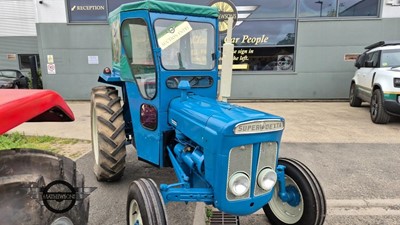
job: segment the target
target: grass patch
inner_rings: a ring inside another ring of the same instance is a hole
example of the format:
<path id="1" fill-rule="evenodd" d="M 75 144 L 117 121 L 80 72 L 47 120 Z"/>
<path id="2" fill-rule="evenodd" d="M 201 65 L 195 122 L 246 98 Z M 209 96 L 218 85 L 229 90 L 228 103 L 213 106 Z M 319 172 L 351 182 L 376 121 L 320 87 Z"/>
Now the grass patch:
<path id="1" fill-rule="evenodd" d="M 64 147 L 82 142 L 89 143 L 88 141 L 73 139 L 61 138 L 49 136 L 27 136 L 21 133 L 15 132 L 17 133 L 12 133 L 8 134 L 0 135 L 0 150 L 15 148 L 28 148 L 45 150 L 65 155 L 63 152 Z M 77 153 L 74 153 L 75 157 Z"/>

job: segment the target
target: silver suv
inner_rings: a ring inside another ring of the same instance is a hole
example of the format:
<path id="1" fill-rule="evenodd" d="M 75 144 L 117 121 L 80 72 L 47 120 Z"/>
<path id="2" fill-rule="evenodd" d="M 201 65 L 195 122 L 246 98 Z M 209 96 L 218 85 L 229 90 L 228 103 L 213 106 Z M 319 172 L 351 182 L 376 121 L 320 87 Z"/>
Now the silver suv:
<path id="1" fill-rule="evenodd" d="M 393 116 L 400 116 L 400 41 L 380 41 L 364 48 L 367 50 L 357 58 L 355 65 L 358 68 L 352 80 L 350 89 L 349 100 L 350 106 L 355 107 L 361 106 L 362 102 L 369 102 L 371 119 L 374 123 L 383 124 L 388 123 L 392 115 Z"/>

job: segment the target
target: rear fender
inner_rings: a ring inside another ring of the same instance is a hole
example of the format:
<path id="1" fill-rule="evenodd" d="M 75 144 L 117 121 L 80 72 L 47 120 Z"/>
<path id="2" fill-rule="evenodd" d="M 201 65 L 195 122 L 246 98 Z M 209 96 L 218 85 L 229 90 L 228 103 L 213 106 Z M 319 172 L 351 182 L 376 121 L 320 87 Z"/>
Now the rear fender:
<path id="1" fill-rule="evenodd" d="M 4 89 L 0 91 L 0 135 L 24 122 L 32 122 L 73 121 L 74 117 L 73 113 L 60 95 L 54 91 L 48 90 L 24 90 Z"/>

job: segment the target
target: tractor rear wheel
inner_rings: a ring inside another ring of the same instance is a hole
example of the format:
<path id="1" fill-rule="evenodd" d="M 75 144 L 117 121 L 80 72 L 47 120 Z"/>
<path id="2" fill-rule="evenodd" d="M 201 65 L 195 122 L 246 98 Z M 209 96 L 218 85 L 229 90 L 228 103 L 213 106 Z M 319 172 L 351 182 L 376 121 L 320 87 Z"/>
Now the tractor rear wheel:
<path id="1" fill-rule="evenodd" d="M 98 181 L 113 181 L 118 180 L 122 177 L 125 167 L 126 148 L 125 145 L 126 138 L 125 133 L 125 125 L 123 117 L 123 107 L 121 107 L 121 99 L 118 95 L 118 91 L 113 87 L 100 86 L 92 89 L 91 102 L 91 123 L 92 143 L 92 147 L 95 160 L 94 165 L 94 172 Z"/>
<path id="2" fill-rule="evenodd" d="M 278 194 L 279 190 L 279 182 L 275 188 L 274 194 L 270 202 L 262 208 L 272 225 L 286 225 L 290 224 L 299 225 L 305 224 L 316 225 L 322 225 L 324 222 L 326 214 L 326 200 L 322 188 L 314 175 L 305 165 L 298 161 L 293 159 L 281 158 L 278 163 L 285 166 L 285 170 L 286 192 L 293 197 L 289 202 L 283 202 Z"/>
<path id="3" fill-rule="evenodd" d="M 70 221 L 70 224 L 87 224 L 89 215 L 89 198 L 79 199 L 75 198 L 75 203 L 71 204 L 72 200 L 43 200 L 42 197 L 46 188 L 56 181 L 61 182 L 66 182 L 72 186 L 77 190 L 84 190 L 84 177 L 76 169 L 76 165 L 74 161 L 68 158 L 50 152 L 32 149 L 12 149 L 0 151 L 0 216 L 2 225 L 27 224 L 60 224 L 56 221 Z M 65 191 L 63 186 L 58 186 L 54 185 L 51 190 L 57 189 Z M 63 213 L 54 213 L 55 210 L 64 211 Z M 42 203 L 47 207 L 40 207 Z M 81 193 L 77 193 L 76 197 L 81 195 Z"/>
<path id="4" fill-rule="evenodd" d="M 141 178 L 141 179 L 134 181 L 130 184 L 127 201 L 127 225 L 166 225 L 168 224 L 165 207 L 162 197 L 155 183 L 152 179 L 145 179 Z"/>

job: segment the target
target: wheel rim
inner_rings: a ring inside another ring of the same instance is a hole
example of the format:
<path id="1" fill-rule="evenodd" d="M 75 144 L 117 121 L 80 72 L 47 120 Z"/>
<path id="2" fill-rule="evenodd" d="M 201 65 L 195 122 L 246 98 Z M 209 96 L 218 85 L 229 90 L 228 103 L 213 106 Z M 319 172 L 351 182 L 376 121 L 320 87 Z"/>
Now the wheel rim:
<path id="1" fill-rule="evenodd" d="M 139 206 L 136 200 L 133 199 L 130 203 L 129 210 L 129 225 L 142 225 L 143 223 L 141 215 Z"/>
<path id="2" fill-rule="evenodd" d="M 379 106 L 377 102 L 377 96 L 375 95 L 373 95 L 371 101 L 371 114 L 373 117 L 374 118 L 376 117 L 378 110 Z"/>
<path id="3" fill-rule="evenodd" d="M 91 120 L 92 126 L 92 146 L 94 154 L 95 160 L 95 162 L 98 166 L 99 162 L 99 154 L 98 137 L 97 119 L 96 109 L 95 111 L 95 106 L 93 106 L 92 109 L 92 116 Z"/>
<path id="4" fill-rule="evenodd" d="M 286 183 L 286 187 L 290 186 L 297 190 L 299 195 L 300 195 L 300 203 L 296 206 L 292 206 L 288 203 L 282 201 L 278 194 L 279 190 L 278 189 L 280 188 L 276 187 L 274 191 L 274 195 L 269 203 L 270 208 L 276 217 L 283 222 L 287 224 L 294 224 L 300 220 L 304 212 L 304 206 L 303 197 L 298 186 L 294 180 L 287 176 L 285 176 Z"/>

